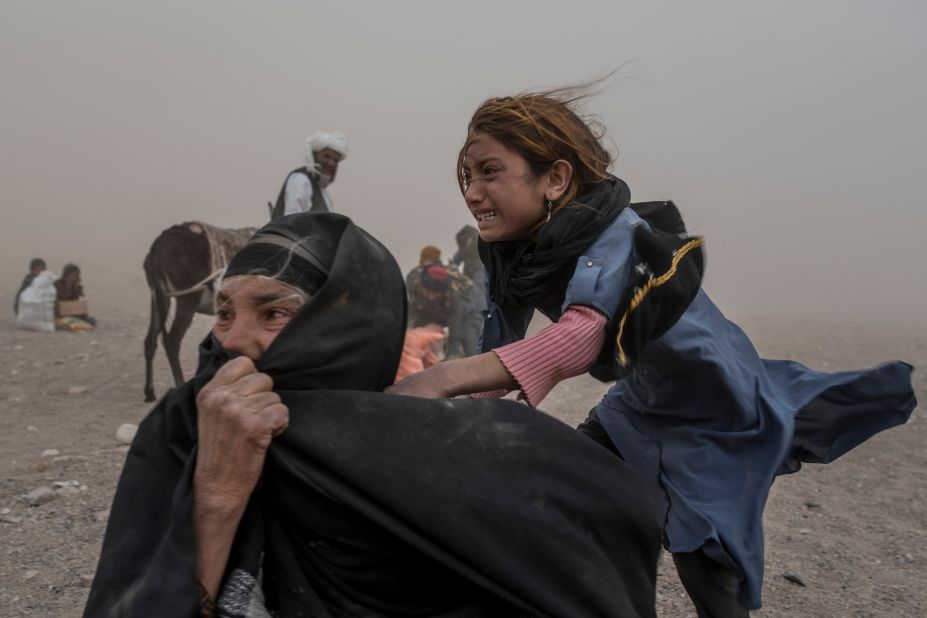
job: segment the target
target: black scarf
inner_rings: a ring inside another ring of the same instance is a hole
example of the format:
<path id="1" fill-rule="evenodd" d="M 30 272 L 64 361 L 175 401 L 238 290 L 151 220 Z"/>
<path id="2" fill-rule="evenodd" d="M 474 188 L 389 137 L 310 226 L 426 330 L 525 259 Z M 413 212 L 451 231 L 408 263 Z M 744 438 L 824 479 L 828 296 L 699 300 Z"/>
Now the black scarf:
<path id="1" fill-rule="evenodd" d="M 608 180 L 599 184 L 553 216 L 540 230 L 536 239 L 509 242 L 479 243 L 480 256 L 488 271 L 490 299 L 501 308 L 525 307 L 539 310 L 551 320 L 558 321 L 568 284 L 574 273 L 576 261 L 625 208 L 630 206 L 649 226 L 649 231 L 639 226 L 634 232 L 635 251 L 640 261 L 631 271 L 631 277 L 607 327 L 603 346 L 589 373 L 605 382 L 621 378 L 630 372 L 646 345 L 670 329 L 684 313 L 699 291 L 704 270 L 704 257 L 700 238 L 689 237 L 678 209 L 671 201 L 630 203 L 630 190 L 622 180 L 610 175 Z M 648 291 L 643 296 L 635 298 L 641 288 Z M 659 281 L 661 285 L 652 285 L 651 280 Z"/>
<path id="2" fill-rule="evenodd" d="M 573 273 L 576 260 L 630 203 L 630 189 L 621 179 L 611 176 L 607 180 L 599 184 L 556 213 L 540 229 L 535 239 L 489 243 L 479 240 L 480 256 L 488 271 L 490 299 L 498 305 L 539 308 L 546 314 L 559 307 L 564 298 L 566 285 Z"/>
<path id="3" fill-rule="evenodd" d="M 227 278 L 238 275 L 253 274 L 267 276 L 303 290 L 310 295 L 315 294 L 327 278 L 331 266 L 330 262 L 338 239 L 332 236 L 327 228 L 318 224 L 318 219 L 290 215 L 291 219 L 277 219 L 266 225 L 249 240 L 231 259 L 223 276 Z"/>
<path id="4" fill-rule="evenodd" d="M 274 378 L 275 387 L 290 410 L 290 427 L 270 445 L 261 482 L 240 524 L 226 572 L 220 604 L 232 616 L 247 615 L 229 609 L 228 601 L 252 602 L 260 569 L 267 607 L 280 616 L 454 616 L 654 616 L 655 572 L 661 531 L 648 491 L 620 459 L 557 420 L 506 400 L 426 400 L 378 393 L 392 381 L 400 354 L 405 316 L 402 276 L 384 247 L 341 215 L 304 215 L 337 239 L 327 279 L 270 346 L 257 367 Z M 196 453 L 196 394 L 229 356 L 208 337 L 201 347 L 201 365 L 194 379 L 166 395 L 139 427 L 119 483 L 85 616 L 195 616 L 197 611 L 191 489 Z"/>

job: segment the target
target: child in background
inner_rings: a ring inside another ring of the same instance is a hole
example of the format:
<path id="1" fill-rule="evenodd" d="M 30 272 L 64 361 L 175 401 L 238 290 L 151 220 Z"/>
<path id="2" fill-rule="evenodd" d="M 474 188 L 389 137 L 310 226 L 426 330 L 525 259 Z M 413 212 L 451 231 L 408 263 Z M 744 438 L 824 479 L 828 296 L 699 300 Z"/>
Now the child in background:
<path id="1" fill-rule="evenodd" d="M 96 326 L 96 319 L 88 315 L 81 280 L 79 267 L 72 263 L 67 263 L 64 268 L 61 278 L 55 281 L 56 297 L 56 305 L 55 314 L 57 327 L 62 330 L 87 330 Z"/>
<path id="2" fill-rule="evenodd" d="M 22 292 L 30 286 L 37 275 L 46 270 L 46 262 L 41 258 L 33 258 L 30 262 L 29 272 L 24 278 L 14 300 L 14 314 L 18 313 L 19 309 L 19 302 Z"/>

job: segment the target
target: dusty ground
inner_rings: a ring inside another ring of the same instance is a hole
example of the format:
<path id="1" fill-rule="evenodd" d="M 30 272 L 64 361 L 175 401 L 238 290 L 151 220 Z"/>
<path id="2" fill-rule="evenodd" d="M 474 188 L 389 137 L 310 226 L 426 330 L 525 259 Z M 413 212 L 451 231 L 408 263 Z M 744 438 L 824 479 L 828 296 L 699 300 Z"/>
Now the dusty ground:
<path id="1" fill-rule="evenodd" d="M 122 423 L 138 423 L 150 407 L 142 402 L 142 341 L 147 325 L 147 292 L 138 281 L 117 293 L 93 292 L 93 283 L 87 281 L 99 327 L 91 333 L 35 333 L 15 330 L 11 317 L 0 318 L 0 488 L 0 612 L 1 616 L 80 617 L 99 551 L 107 513 L 126 450 L 114 437 Z M 908 617 L 927 615 L 927 484 L 927 424 L 917 411 L 909 424 L 876 437 L 831 466 L 813 466 L 776 482 L 765 516 L 767 546 L 764 609 L 754 614 L 765 618 L 803 616 Z M 819 369 L 849 369 L 897 358 L 927 368 L 927 333 L 908 329 L 783 320 L 740 319 L 766 357 L 793 357 Z M 543 407 L 574 425 L 604 392 L 602 385 L 583 376 L 558 386 Z M 668 559 L 661 563 L 658 602 L 660 617 L 694 616 Z M 183 350 L 188 372 L 194 365 L 196 343 L 209 330 L 208 318 L 198 317 Z M 28 506 L 22 497 L 35 489 L 75 480 L 42 506 Z M 168 385 L 166 363 L 160 350 L 156 372 L 159 395 Z M 915 373 L 915 384 L 922 400 L 927 394 L 926 373 Z M 785 573 L 801 576 L 806 587 L 784 579 Z M 12 303 L 0 297 L 2 307 Z"/>

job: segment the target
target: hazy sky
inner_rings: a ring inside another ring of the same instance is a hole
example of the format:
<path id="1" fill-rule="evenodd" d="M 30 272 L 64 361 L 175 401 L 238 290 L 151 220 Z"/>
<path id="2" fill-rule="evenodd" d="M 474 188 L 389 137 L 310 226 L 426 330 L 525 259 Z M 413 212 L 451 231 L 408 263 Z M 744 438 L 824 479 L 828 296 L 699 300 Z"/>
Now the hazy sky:
<path id="1" fill-rule="evenodd" d="M 585 110 L 600 116 L 619 155 L 614 171 L 628 182 L 635 200 L 672 199 L 682 208 L 690 229 L 706 238 L 707 288 L 721 305 L 742 312 L 825 316 L 927 325 L 925 178 L 927 171 L 927 6 L 923 1 L 654 2 L 351 1 L 179 2 L 4 0 L 0 9 L 0 286 L 14 289 L 33 255 L 42 255 L 58 273 L 64 261 L 81 263 L 86 284 L 139 281 L 143 256 L 160 230 L 194 218 L 221 226 L 263 225 L 286 173 L 302 163 L 304 137 L 318 130 L 341 130 L 350 136 L 350 154 L 331 189 L 336 210 L 350 216 L 392 248 L 404 270 L 412 266 L 422 245 L 433 243 L 452 253 L 454 232 L 471 221 L 455 184 L 454 163 L 472 110 L 486 97 L 579 82 L 622 68 Z"/>

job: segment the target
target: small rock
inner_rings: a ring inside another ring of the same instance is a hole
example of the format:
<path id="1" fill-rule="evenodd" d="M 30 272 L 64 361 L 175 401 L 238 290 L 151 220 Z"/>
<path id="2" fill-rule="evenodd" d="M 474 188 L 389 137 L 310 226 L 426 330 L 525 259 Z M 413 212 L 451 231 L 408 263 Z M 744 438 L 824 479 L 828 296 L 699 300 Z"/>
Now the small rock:
<path id="1" fill-rule="evenodd" d="M 32 491 L 24 497 L 26 501 L 30 506 L 38 506 L 51 500 L 55 497 L 55 493 L 50 487 L 41 487 Z"/>
<path id="2" fill-rule="evenodd" d="M 71 395 L 75 395 L 82 394 L 87 392 L 87 388 L 84 386 L 73 386 L 68 389 L 67 394 Z"/>
<path id="3" fill-rule="evenodd" d="M 29 580 L 37 576 L 39 571 L 35 570 L 28 570 L 23 574 L 23 579 L 28 581 Z"/>
<path id="4" fill-rule="evenodd" d="M 18 371 L 14 369 L 10 371 L 10 376 L 18 376 L 19 372 Z"/>
<path id="5" fill-rule="evenodd" d="M 54 481 L 53 484 L 57 487 L 77 487 L 81 484 L 75 480 L 67 480 L 65 481 Z"/>
<path id="6" fill-rule="evenodd" d="M 0 518 L 0 522 L 8 523 L 13 524 L 17 524 L 21 522 L 22 518 L 10 515 L 2 515 Z"/>
<path id="7" fill-rule="evenodd" d="M 130 445 L 135 437 L 138 427 L 137 425 L 129 423 L 124 423 L 116 430 L 116 438 L 120 443 Z"/>
<path id="8" fill-rule="evenodd" d="M 5 515 L 10 513 L 12 509 L 8 508 L 4 507 L 5 508 L 0 509 L 0 515 Z"/>
<path id="9" fill-rule="evenodd" d="M 41 453 L 41 457 L 55 457 L 61 454 L 60 453 L 57 449 L 46 449 Z"/>
<path id="10" fill-rule="evenodd" d="M 38 432 L 38 428 L 37 427 L 33 425 L 29 425 L 26 429 L 28 432 Z"/>
<path id="11" fill-rule="evenodd" d="M 74 356 L 74 359 L 79 360 L 85 361 L 89 360 L 89 353 L 81 353 Z"/>
<path id="12" fill-rule="evenodd" d="M 93 340 L 89 342 L 90 347 L 91 346 L 97 346 L 98 344 L 99 343 L 95 340 Z"/>
<path id="13" fill-rule="evenodd" d="M 807 528 L 802 528 L 798 530 L 799 535 L 800 534 L 809 534 L 813 531 L 811 529 Z"/>
<path id="14" fill-rule="evenodd" d="M 65 486 L 67 487 L 62 487 L 56 491 L 57 494 L 65 496 L 73 495 L 81 493 L 79 488 L 71 486 Z"/>
<path id="15" fill-rule="evenodd" d="M 822 506 L 818 503 L 813 501 L 805 501 L 805 506 L 810 509 L 820 508 Z"/>
<path id="16" fill-rule="evenodd" d="M 783 573 L 783 577 L 787 580 L 798 585 L 802 587 L 807 587 L 807 581 L 800 575 L 792 573 Z"/>
<path id="17" fill-rule="evenodd" d="M 22 350 L 23 348 L 23 346 L 21 345 L 15 345 L 14 348 L 14 350 Z"/>
<path id="18" fill-rule="evenodd" d="M 94 576 L 85 574 L 80 576 L 80 586 L 88 588 L 92 585 Z"/>
<path id="19" fill-rule="evenodd" d="M 95 521 L 100 522 L 107 522 L 110 514 L 110 509 L 105 510 L 94 513 L 94 517 Z"/>
<path id="20" fill-rule="evenodd" d="M 65 364 L 66 361 L 62 359 L 57 359 L 53 361 L 54 366 L 55 365 L 61 365 Z"/>

